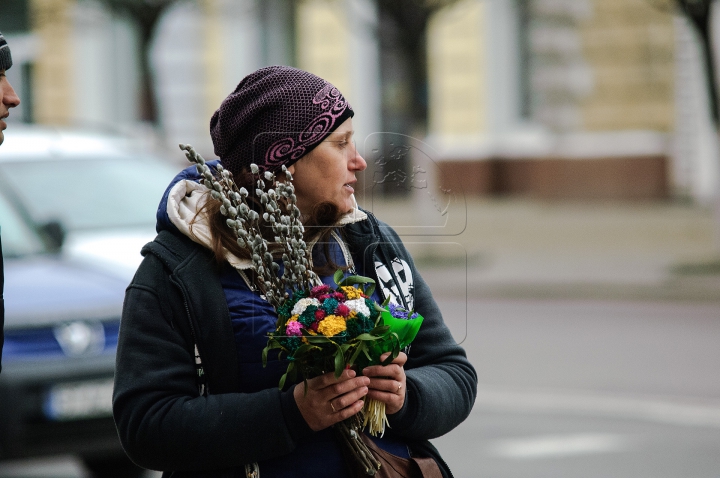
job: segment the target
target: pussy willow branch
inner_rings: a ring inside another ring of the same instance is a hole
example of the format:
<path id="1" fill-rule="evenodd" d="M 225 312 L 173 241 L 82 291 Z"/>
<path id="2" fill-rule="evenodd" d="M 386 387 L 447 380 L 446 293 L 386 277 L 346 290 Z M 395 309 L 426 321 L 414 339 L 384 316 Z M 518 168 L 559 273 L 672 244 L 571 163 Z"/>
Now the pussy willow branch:
<path id="1" fill-rule="evenodd" d="M 236 235 L 238 244 L 250 252 L 253 265 L 258 278 L 258 284 L 268 301 L 277 309 L 285 302 L 291 292 L 298 290 L 307 290 L 320 282 L 317 276 L 311 269 L 307 247 L 303 237 L 304 231 L 290 172 L 283 166 L 284 180 L 280 182 L 273 172 L 265 172 L 261 177 L 259 168 L 255 164 L 251 164 L 251 171 L 255 178 L 255 195 L 263 211 L 262 215 L 252 208 L 248 201 L 250 194 L 245 187 L 238 188 L 232 178 L 232 174 L 218 163 L 215 175 L 204 159 L 189 145 L 181 144 L 180 149 L 184 151 L 187 159 L 195 165 L 213 199 L 221 202 L 220 213 L 227 217 L 226 224 Z M 275 236 L 275 241 L 270 243 L 262 236 L 262 224 L 269 224 Z M 284 268 L 283 274 L 279 275 L 280 265 L 273 260 L 273 252 L 282 256 Z M 272 187 L 266 190 L 266 180 Z"/>

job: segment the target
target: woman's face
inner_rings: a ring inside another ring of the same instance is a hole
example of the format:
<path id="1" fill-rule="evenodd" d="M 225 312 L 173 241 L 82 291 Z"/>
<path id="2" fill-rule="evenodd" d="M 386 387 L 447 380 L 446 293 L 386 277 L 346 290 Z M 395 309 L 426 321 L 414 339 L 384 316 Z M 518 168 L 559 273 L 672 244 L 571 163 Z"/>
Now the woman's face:
<path id="1" fill-rule="evenodd" d="M 309 213 L 315 205 L 324 202 L 330 202 L 336 205 L 343 214 L 352 211 L 355 207 L 353 186 L 357 180 L 355 174 L 366 169 L 367 164 L 357 151 L 353 139 L 353 130 L 352 117 L 345 121 L 332 133 L 312 151 L 288 168 L 292 175 L 299 208 L 303 214 Z"/>

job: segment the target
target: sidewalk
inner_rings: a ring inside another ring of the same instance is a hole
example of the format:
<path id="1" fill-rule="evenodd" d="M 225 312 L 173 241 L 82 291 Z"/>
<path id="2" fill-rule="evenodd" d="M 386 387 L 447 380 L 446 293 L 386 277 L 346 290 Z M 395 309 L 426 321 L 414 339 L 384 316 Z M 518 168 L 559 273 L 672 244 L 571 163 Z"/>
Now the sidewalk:
<path id="1" fill-rule="evenodd" d="M 720 301 L 720 252 L 714 248 L 714 227 L 711 210 L 696 206 L 665 203 L 632 204 L 628 203 L 553 203 L 514 199 L 508 200 L 468 199 L 467 203 L 452 211 L 456 225 L 460 211 L 466 211 L 466 229 L 448 227 L 448 231 L 460 234 L 413 235 L 400 232 L 434 293 L 445 296 L 464 295 L 466 283 L 468 297 L 599 299 L 608 300 L 677 300 Z M 422 224 L 426 220 L 415 199 L 374 202 L 372 209 L 381 219 L 392 225 Z"/>

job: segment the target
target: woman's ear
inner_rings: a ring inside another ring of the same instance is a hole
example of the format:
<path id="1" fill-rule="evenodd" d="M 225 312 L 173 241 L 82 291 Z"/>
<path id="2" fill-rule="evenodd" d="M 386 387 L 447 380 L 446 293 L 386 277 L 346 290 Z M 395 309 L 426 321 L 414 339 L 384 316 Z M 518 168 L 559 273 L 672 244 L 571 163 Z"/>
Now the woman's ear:
<path id="1" fill-rule="evenodd" d="M 295 173 L 295 164 L 292 165 L 287 168 L 287 169 L 290 173 L 292 175 L 296 174 Z"/>

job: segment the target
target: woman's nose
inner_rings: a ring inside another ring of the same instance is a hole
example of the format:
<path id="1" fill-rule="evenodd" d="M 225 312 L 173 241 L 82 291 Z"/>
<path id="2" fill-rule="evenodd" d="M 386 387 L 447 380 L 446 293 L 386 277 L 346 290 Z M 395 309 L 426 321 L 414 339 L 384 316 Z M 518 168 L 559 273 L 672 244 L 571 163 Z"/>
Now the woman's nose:
<path id="1" fill-rule="evenodd" d="M 354 156 L 351 160 L 349 165 L 351 170 L 356 171 L 362 171 L 367 168 L 367 164 L 364 158 L 360 154 L 356 148 L 353 148 L 354 152 Z"/>

